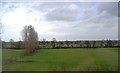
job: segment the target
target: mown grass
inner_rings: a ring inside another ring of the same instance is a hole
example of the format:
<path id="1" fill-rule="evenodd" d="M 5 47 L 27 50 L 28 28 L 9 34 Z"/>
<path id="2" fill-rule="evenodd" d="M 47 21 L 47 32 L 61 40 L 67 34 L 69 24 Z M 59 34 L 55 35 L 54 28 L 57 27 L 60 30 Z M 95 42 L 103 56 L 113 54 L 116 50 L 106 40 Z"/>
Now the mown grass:
<path id="1" fill-rule="evenodd" d="M 0 72 L 2 72 L 2 49 L 0 49 Z"/>
<path id="2" fill-rule="evenodd" d="M 24 56 L 24 51 L 22 50 L 3 50 L 3 56 L 4 66 L 3 70 L 7 70 L 24 71 L 84 71 L 89 70 L 87 71 L 102 70 L 117 70 L 118 68 L 118 49 L 116 48 L 106 48 L 90 49 L 76 49 L 72 48 L 74 49 L 43 49 L 39 50 L 34 54 L 30 56 Z M 18 60 L 16 59 L 29 60 L 33 62 L 19 62 L 7 63 L 7 60 Z"/>

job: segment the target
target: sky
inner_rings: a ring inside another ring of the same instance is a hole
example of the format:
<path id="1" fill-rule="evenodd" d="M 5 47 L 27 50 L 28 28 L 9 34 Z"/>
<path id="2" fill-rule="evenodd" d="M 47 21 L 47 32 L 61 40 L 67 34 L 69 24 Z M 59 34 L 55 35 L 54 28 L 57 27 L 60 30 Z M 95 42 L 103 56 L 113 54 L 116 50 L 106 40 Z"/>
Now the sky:
<path id="1" fill-rule="evenodd" d="M 38 33 L 39 39 L 40 40 L 42 40 L 44 38 L 47 40 L 52 40 L 52 38 L 56 38 L 56 40 L 97 40 L 114 39 L 118 39 L 118 3 L 116 2 L 1 2 L 0 5 L 0 20 L 1 22 L 4 26 L 2 30 L 3 30 L 1 37 L 3 41 L 8 41 L 11 39 L 15 40 L 16 41 L 22 40 L 21 33 L 22 30 L 25 25 L 32 25 Z"/>

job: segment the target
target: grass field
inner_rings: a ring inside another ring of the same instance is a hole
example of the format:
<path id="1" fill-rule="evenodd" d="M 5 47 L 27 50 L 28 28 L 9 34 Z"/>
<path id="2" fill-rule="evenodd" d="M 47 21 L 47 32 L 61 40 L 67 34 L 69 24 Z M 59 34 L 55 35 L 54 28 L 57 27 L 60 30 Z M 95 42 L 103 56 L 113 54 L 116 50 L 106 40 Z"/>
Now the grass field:
<path id="1" fill-rule="evenodd" d="M 0 49 L 0 72 L 2 72 L 2 49 Z"/>
<path id="2" fill-rule="evenodd" d="M 87 71 L 85 70 L 91 71 L 98 70 L 96 71 L 107 70 L 117 70 L 118 68 L 118 49 L 116 48 L 99 48 L 97 49 L 45 49 L 37 50 L 37 51 L 34 55 L 28 56 L 23 56 L 24 51 L 22 50 L 3 50 L 3 70 L 7 70 L 20 71 Z M 23 60 L 27 62 L 21 62 L 17 61 L 15 62 L 11 60 Z"/>

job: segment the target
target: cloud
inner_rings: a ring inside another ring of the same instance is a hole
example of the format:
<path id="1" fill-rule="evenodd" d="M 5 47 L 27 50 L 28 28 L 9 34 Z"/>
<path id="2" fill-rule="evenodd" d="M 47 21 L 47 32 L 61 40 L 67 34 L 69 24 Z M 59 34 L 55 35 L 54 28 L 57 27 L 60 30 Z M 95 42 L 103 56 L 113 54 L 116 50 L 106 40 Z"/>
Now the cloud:
<path id="1" fill-rule="evenodd" d="M 73 21 L 71 22 L 76 21 L 80 21 L 88 18 L 95 15 L 96 13 L 95 9 L 93 8 L 95 7 L 91 7 L 91 4 L 93 3 L 86 3 L 89 4 L 89 5 L 84 7 L 82 4 L 86 4 L 84 3 L 72 3 L 67 6 L 55 7 L 54 8 L 54 9 L 46 13 L 45 18 L 46 16 L 46 20 L 51 21 L 69 21 L 67 22 Z M 90 6 L 89 8 L 87 7 Z"/>
<path id="2" fill-rule="evenodd" d="M 52 21 L 74 21 L 79 19 L 79 14 L 78 16 L 79 12 L 78 10 L 71 11 L 73 10 L 63 8 L 61 9 L 56 9 L 50 12 L 46 15 L 47 19 L 47 20 Z"/>
<path id="3" fill-rule="evenodd" d="M 100 13 L 104 11 L 105 11 L 113 15 L 119 16 L 118 15 L 118 2 L 101 2 L 103 3 L 99 3 L 98 10 Z"/>
<path id="4" fill-rule="evenodd" d="M 116 16 L 117 8 L 112 7 L 114 8 L 108 9 L 108 8 L 114 6 L 112 5 L 116 6 L 116 3 L 106 3 L 106 8 L 105 8 L 101 6 L 105 4 L 103 3 L 98 3 L 98 7 L 92 8 L 83 8 L 83 10 L 79 10 L 82 8 L 79 8 L 74 10 L 73 9 L 71 14 L 71 8 L 69 10 L 69 7 L 65 9 L 66 8 L 62 8 L 56 9 L 50 12 L 48 12 L 47 16 L 46 14 L 47 20 L 48 20 L 52 22 L 52 21 L 56 21 L 59 23 L 57 24 L 61 23 L 61 28 L 59 25 L 58 27 L 58 28 L 53 29 L 52 32 L 53 32 L 64 35 L 63 37 L 67 39 L 67 35 L 69 39 L 70 36 L 72 40 L 73 39 L 81 39 L 79 38 L 86 39 L 105 39 L 109 38 L 114 39 L 116 38 L 117 40 L 118 31 L 117 26 L 118 28 L 118 17 Z M 62 25 L 67 25 L 70 27 L 65 27 Z M 78 19 L 79 15 L 83 16 L 80 19 L 79 17 Z M 62 23 L 62 21 L 65 22 L 67 23 Z M 102 8 L 104 9 L 101 9 Z"/>
<path id="5" fill-rule="evenodd" d="M 70 40 L 89 39 L 117 39 L 118 31 L 118 26 L 117 7 L 117 3 L 115 2 L 105 2 L 107 3 L 101 2 L 96 2 L 88 3 L 90 2 L 85 3 L 75 2 L 32 2 L 34 3 L 28 2 L 30 3 L 10 3 L 2 4 L 3 8 L 0 9 L 2 13 L 0 14 L 3 16 L 0 16 L 1 19 L 6 26 L 7 29 L 6 30 L 2 36 L 4 36 L 3 40 L 7 39 L 14 38 L 19 40 L 20 36 L 20 32 L 25 25 L 29 25 L 29 24 L 33 25 L 38 33 L 40 39 L 45 38 L 48 40 L 50 40 L 54 37 L 58 40 Z M 11 34 L 13 33 L 18 33 L 15 35 Z M 8 33 L 10 36 L 9 38 L 7 35 Z M 13 30 L 10 30 L 11 29 Z"/>
<path id="6" fill-rule="evenodd" d="M 119 26 L 118 25 L 118 17 L 116 16 L 114 16 L 105 11 L 100 13 L 95 17 L 93 18 L 88 20 L 89 23 L 93 23 L 97 25 L 98 24 L 102 24 L 100 26 L 103 28 L 111 28 Z"/>

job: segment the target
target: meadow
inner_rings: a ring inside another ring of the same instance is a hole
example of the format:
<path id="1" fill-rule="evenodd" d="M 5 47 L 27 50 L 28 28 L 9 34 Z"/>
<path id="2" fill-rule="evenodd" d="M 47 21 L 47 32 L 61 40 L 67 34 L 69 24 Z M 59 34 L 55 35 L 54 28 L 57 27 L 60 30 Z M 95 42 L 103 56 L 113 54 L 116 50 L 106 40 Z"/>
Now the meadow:
<path id="1" fill-rule="evenodd" d="M 0 49 L 0 72 L 2 72 L 2 49 Z"/>
<path id="2" fill-rule="evenodd" d="M 8 49 L 4 49 L 2 53 L 3 53 L 3 70 L 6 71 L 6 70 L 9 71 L 107 71 L 116 71 L 118 68 L 118 48 L 104 48 L 88 49 L 82 48 L 84 49 L 76 49 L 72 48 L 74 49 L 42 49 L 38 50 L 32 55 L 28 56 L 24 56 L 24 50 L 18 50 Z"/>

